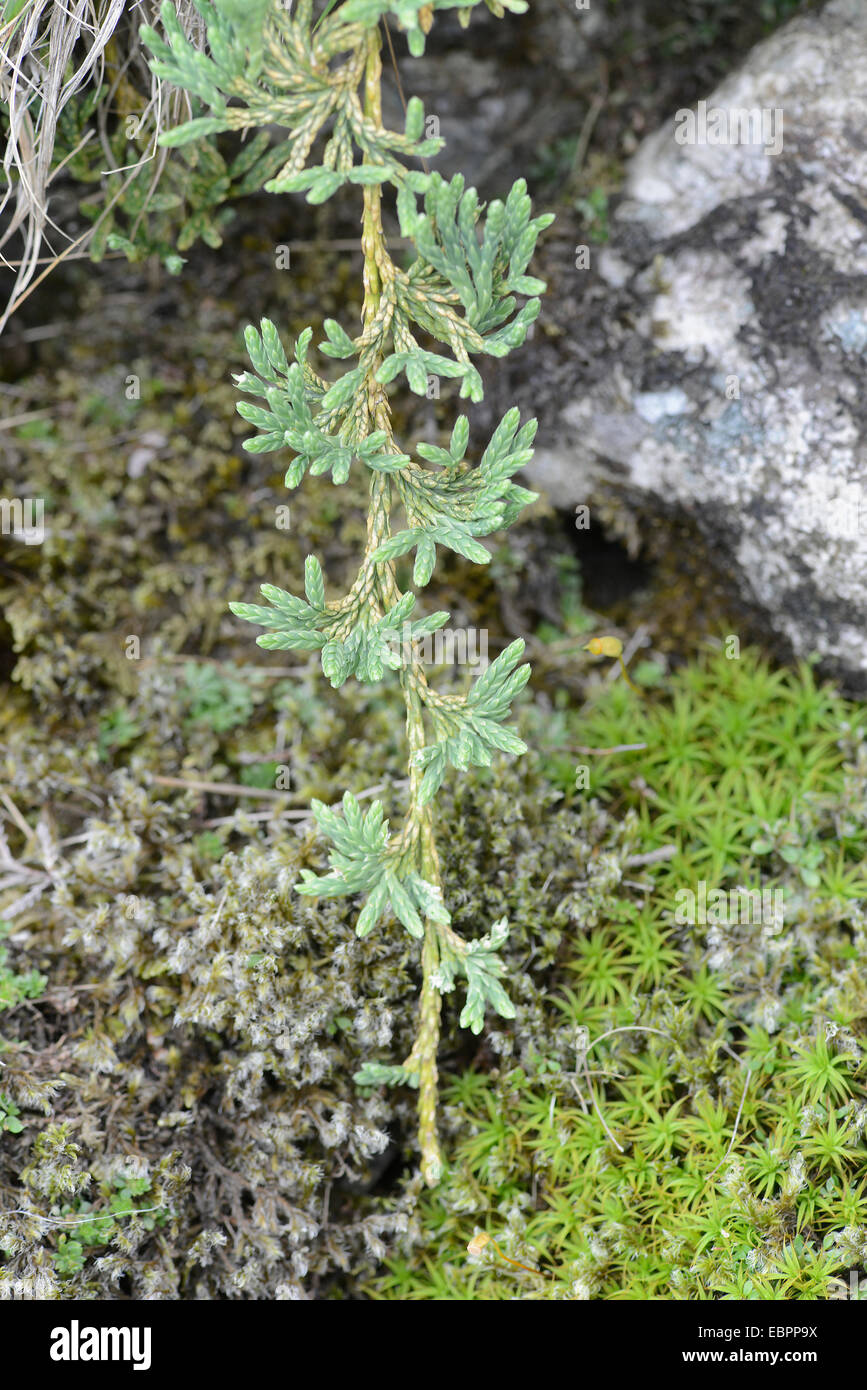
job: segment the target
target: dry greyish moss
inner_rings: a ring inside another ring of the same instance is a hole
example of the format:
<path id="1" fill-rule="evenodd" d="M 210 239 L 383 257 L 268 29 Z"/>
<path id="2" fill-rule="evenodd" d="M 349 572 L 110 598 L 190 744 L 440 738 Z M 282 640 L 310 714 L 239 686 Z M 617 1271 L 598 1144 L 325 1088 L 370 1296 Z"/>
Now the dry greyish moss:
<path id="1" fill-rule="evenodd" d="M 389 1245 L 424 1238 L 413 1215 L 418 1183 L 409 1175 L 366 1197 L 384 1162 L 399 1159 L 402 1128 L 412 1129 L 412 1102 L 378 1093 L 359 1094 L 346 1079 L 367 1055 L 406 1042 L 412 1030 L 414 981 L 406 945 L 395 930 L 378 943 L 358 942 L 342 908 L 309 908 L 288 890 L 300 867 L 319 862 L 311 833 L 249 827 L 242 847 L 215 861 L 190 836 L 187 813 L 145 792 L 141 766 L 105 776 L 106 810 L 87 819 L 86 841 L 53 858 L 48 828 L 39 838 L 53 878 L 39 902 L 39 924 L 13 932 L 15 968 L 39 966 L 50 983 L 38 1000 L 12 1008 L 4 1018 L 3 1093 L 20 1108 L 22 1132 L 3 1141 L 4 1187 L 23 1213 L 4 1222 L 5 1286 L 29 1296 L 110 1296 L 118 1287 L 136 1297 L 298 1297 L 303 1289 L 347 1293 Z M 607 831 L 612 858 L 599 865 L 602 878 L 626 851 L 628 830 L 591 815 L 584 842 L 574 816 L 554 809 L 544 780 L 510 774 L 483 805 L 464 795 L 453 808 L 458 857 L 474 846 L 473 868 L 449 855 L 460 917 L 471 924 L 508 910 L 516 928 L 515 969 L 519 1031 L 530 1035 L 542 1024 L 541 994 L 533 972 L 516 972 L 541 919 L 553 912 L 542 883 L 568 858 L 578 867 Z M 119 1177 L 139 1179 L 138 1206 L 162 1208 L 153 1231 L 130 1216 L 83 1247 L 80 1269 L 60 1257 L 59 1229 L 39 1218 L 110 1213 L 111 1184 Z M 26 810 L 44 795 L 45 759 L 35 748 L 11 793 Z M 96 756 L 75 768 L 51 770 L 52 796 L 99 785 Z M 460 1057 L 456 1011 L 448 1011 L 447 1032 L 456 1064 Z M 548 931 L 538 967 L 555 955 L 561 931 Z"/>

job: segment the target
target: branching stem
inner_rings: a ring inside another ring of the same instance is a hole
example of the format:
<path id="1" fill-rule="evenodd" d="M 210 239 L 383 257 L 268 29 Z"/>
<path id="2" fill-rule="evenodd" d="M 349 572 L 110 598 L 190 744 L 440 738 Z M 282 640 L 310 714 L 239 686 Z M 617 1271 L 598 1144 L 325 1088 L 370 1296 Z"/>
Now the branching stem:
<path id="1" fill-rule="evenodd" d="M 436 1126 L 437 1090 L 437 1054 L 440 1032 L 441 995 L 433 979 L 439 962 L 438 924 L 426 918 L 422 957 L 423 976 L 417 1037 L 411 1055 L 411 1066 L 419 1078 L 419 1136 L 423 1177 L 433 1187 L 441 1177 L 442 1165 Z M 418 791 L 422 775 L 413 758 L 425 745 L 421 691 L 426 683 L 422 665 L 413 643 L 408 665 L 401 669 L 401 683 L 406 709 L 406 727 L 410 767 L 410 796 L 403 842 L 417 846 L 417 871 L 436 888 L 442 889 L 431 805 L 419 806 Z M 362 234 L 364 300 L 362 317 L 364 331 L 368 331 L 379 310 L 383 284 L 391 278 L 395 270 L 388 254 L 382 226 L 380 185 L 365 186 Z M 368 553 L 372 553 L 388 536 L 392 485 L 386 473 L 372 474 L 367 542 Z M 381 125 L 381 36 L 378 28 L 369 30 L 364 81 L 364 116 Z M 366 374 L 368 430 L 380 429 L 393 439 L 389 405 L 385 388 L 374 379 L 382 357 L 374 355 Z M 383 611 L 397 603 L 401 596 L 396 580 L 392 561 L 377 564 L 378 600 Z"/>
<path id="2" fill-rule="evenodd" d="M 511 705 L 530 675 L 521 638 L 511 643 L 459 697 L 430 689 L 422 662 L 430 638 L 451 616 L 438 611 L 415 622 L 395 653 L 395 631 L 405 631 L 416 595 L 431 579 L 440 547 L 483 565 L 491 553 L 478 539 L 510 525 L 535 495 L 512 481 L 530 460 L 536 421 L 521 422 L 517 406 L 505 412 L 475 466 L 467 458 L 469 419 L 458 416 L 447 448 L 419 441 L 411 457 L 395 444 L 386 385 L 402 372 L 414 393 L 426 395 L 432 375 L 461 381 L 460 397 L 482 400 L 482 378 L 468 354 L 502 356 L 523 343 L 537 314 L 544 283 L 526 273 L 537 237 L 551 216 L 533 217 L 524 180 L 486 208 L 459 174 L 446 181 L 424 163 L 444 142 L 429 131 L 420 97 L 406 101 L 403 133 L 382 126 L 382 48 L 386 9 L 397 14 L 414 55 L 422 53 L 436 3 L 407 7 L 327 4 L 313 25 L 313 0 L 298 0 L 291 14 L 278 0 L 215 0 L 206 10 L 210 56 L 194 49 L 170 3 L 161 8 L 166 39 L 144 26 L 153 71 L 211 109 L 159 137 L 162 145 L 183 145 L 223 131 L 260 127 L 265 144 L 253 165 L 270 193 L 306 192 L 310 203 L 321 203 L 347 184 L 362 187 L 363 296 L 361 332 L 354 340 L 337 321 L 325 319 L 321 354 L 357 361 L 338 381 L 328 381 L 307 361 L 314 328 L 303 329 L 291 364 L 276 326 L 269 318 L 244 333 L 253 370 L 235 378 L 241 390 L 259 400 L 239 402 L 238 410 L 259 432 L 244 444 L 253 453 L 292 449 L 287 487 L 330 470 L 335 484 L 345 482 L 355 457 L 371 470 L 365 554 L 348 594 L 329 601 L 319 558 L 305 557 L 304 600 L 269 583 L 259 587 L 268 604 L 230 603 L 234 615 L 268 629 L 256 640 L 269 650 L 320 650 L 323 673 L 337 689 L 351 675 L 372 684 L 388 669 L 398 671 L 406 715 L 409 796 L 401 832 L 391 839 L 380 801 L 364 815 L 348 790 L 340 812 L 315 801 L 313 814 L 332 844 L 330 874 L 302 870 L 297 892 L 311 897 L 368 894 L 355 928 L 366 937 L 388 910 L 421 945 L 423 977 L 416 1039 L 402 1067 L 368 1062 L 354 1075 L 359 1085 L 417 1083 L 422 1174 L 430 1186 L 443 1170 L 436 1133 L 438 1047 L 443 993 L 463 974 L 468 988 L 460 1025 L 481 1033 L 487 1007 L 510 1019 L 517 1013 L 499 979 L 505 968 L 497 953 L 509 934 L 505 917 L 478 941 L 464 941 L 451 925 L 443 895 L 432 802 L 449 768 L 489 767 L 496 755 L 527 751 L 508 719 Z M 418 253 L 409 269 L 394 265 L 382 228 L 382 186 L 393 185 L 402 236 Z M 401 593 L 394 564 L 415 549 L 412 587 Z M 276 123 L 286 128 L 275 175 L 266 127 Z M 446 356 L 421 347 L 414 329 L 446 347 Z M 321 135 L 323 163 L 306 166 Z M 400 509 L 406 525 L 393 527 L 393 509 Z M 406 166 L 419 158 L 425 172 Z"/>

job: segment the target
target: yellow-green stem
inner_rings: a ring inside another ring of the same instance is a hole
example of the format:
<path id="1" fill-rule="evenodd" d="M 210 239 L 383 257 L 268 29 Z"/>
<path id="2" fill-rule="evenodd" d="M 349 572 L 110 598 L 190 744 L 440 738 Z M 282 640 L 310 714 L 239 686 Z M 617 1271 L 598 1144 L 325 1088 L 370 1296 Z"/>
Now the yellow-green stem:
<path id="1" fill-rule="evenodd" d="M 441 995 L 433 980 L 439 961 L 438 926 L 426 919 L 422 952 L 423 975 L 417 1038 L 411 1054 L 419 1076 L 419 1136 L 424 1180 L 433 1187 L 443 1171 L 436 1124 L 437 1094 L 437 1055 L 440 1031 Z M 413 757 L 425 744 L 422 703 L 419 692 L 423 682 L 423 670 L 413 647 L 408 665 L 401 669 L 401 681 L 406 707 L 406 725 L 410 767 L 410 815 L 414 816 L 419 852 L 419 872 L 429 883 L 441 888 L 439 863 L 435 845 L 432 807 L 418 807 L 418 792 L 421 776 Z M 362 318 L 366 330 L 379 309 L 382 286 L 390 265 L 382 229 L 380 186 L 367 184 L 364 189 L 362 232 L 364 302 Z M 386 474 L 376 472 L 372 477 L 368 526 L 368 549 L 373 549 L 387 536 L 392 487 Z M 365 115 L 381 124 L 381 41 L 378 27 L 369 32 L 364 91 Z M 385 388 L 374 380 L 380 360 L 375 357 L 366 380 L 368 428 L 383 430 L 392 438 L 390 415 Z M 384 607 L 394 606 L 400 596 L 392 563 L 378 566 L 380 597 Z"/>

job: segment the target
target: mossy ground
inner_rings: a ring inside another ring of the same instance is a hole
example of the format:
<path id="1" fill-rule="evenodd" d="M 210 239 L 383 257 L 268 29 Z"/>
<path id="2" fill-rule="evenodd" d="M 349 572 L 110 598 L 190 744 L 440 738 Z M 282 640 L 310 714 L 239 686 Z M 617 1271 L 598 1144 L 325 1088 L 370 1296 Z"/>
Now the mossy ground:
<path id="1" fill-rule="evenodd" d="M 362 1059 L 400 1057 L 410 1044 L 418 982 L 414 948 L 396 926 L 367 942 L 354 939 L 351 905 L 305 901 L 291 890 L 301 867 L 322 868 L 323 852 L 303 811 L 310 798 L 375 788 L 399 815 L 405 773 L 400 722 L 386 687 L 329 689 L 311 663 L 253 652 L 224 606 L 266 578 L 291 585 L 307 547 L 349 566 L 363 521 L 362 492 L 339 512 L 321 482 L 293 498 L 289 531 L 274 526 L 271 466 L 234 448 L 233 392 L 209 367 L 234 352 L 218 303 L 181 312 L 169 346 L 137 358 L 144 390 L 136 408 L 93 387 L 104 352 L 83 335 L 38 433 L 26 424 L 14 434 L 34 492 L 49 499 L 46 543 L 6 551 L 2 592 L 11 638 L 2 720 L 5 938 L 1 965 L 3 1290 L 28 1297 L 287 1298 L 823 1298 L 865 1260 L 863 896 L 867 760 L 863 712 L 815 680 L 811 670 L 772 670 L 751 648 L 730 659 L 720 637 L 669 653 L 662 618 L 631 667 L 642 696 L 595 667 L 580 647 L 603 621 L 585 610 L 571 545 L 542 506 L 480 583 L 448 570 L 429 600 L 489 629 L 492 652 L 518 629 L 527 633 L 538 674 L 520 715 L 530 755 L 449 787 L 441 806 L 446 891 L 459 931 L 473 937 L 507 914 L 513 1023 L 492 1019 L 479 1040 L 457 1028 L 457 1005 L 447 999 L 441 1058 L 446 1181 L 427 1194 L 416 1175 L 413 1092 L 357 1092 L 350 1079 Z M 783 929 L 675 924 L 676 891 L 704 879 L 712 886 L 778 887 L 786 896 Z M 271 793 L 279 767 L 289 769 L 283 799 L 177 788 L 156 777 L 232 783 Z M 543 1278 L 465 1248 L 478 1229 Z M 130 453 L 161 431 L 140 477 L 130 478 Z M 141 639 L 138 661 L 126 657 L 129 635 Z M 537 584 L 515 583 L 531 562 Z M 586 753 L 639 742 L 632 752 Z"/>
<path id="2" fill-rule="evenodd" d="M 815 681 L 810 670 L 773 672 L 749 649 L 731 661 L 721 651 L 689 663 L 646 702 L 619 684 L 579 711 L 563 700 L 555 713 L 526 712 L 545 774 L 560 785 L 576 819 L 576 848 L 548 881 L 560 901 L 538 929 L 538 939 L 555 952 L 540 1021 L 497 1042 L 498 1064 L 454 1077 L 445 1088 L 454 1162 L 443 1190 L 423 1196 L 419 1215 L 430 1239 L 414 1258 L 394 1262 L 372 1289 L 388 1298 L 826 1299 L 867 1256 L 864 1126 L 867 1122 L 863 1054 L 866 1003 L 864 894 L 865 717 Z M 784 924 L 676 924 L 676 893 L 704 879 L 711 887 L 779 888 Z M 646 748 L 592 758 L 590 790 L 574 800 L 568 792 L 574 763 L 559 750 L 579 742 L 601 748 L 642 741 Z M 580 826 L 595 818 L 626 835 L 613 854 L 602 837 L 580 853 Z M 466 1245 L 479 1230 L 493 1236 L 506 1254 L 541 1273 L 512 1268 L 491 1247 L 469 1260 Z"/>

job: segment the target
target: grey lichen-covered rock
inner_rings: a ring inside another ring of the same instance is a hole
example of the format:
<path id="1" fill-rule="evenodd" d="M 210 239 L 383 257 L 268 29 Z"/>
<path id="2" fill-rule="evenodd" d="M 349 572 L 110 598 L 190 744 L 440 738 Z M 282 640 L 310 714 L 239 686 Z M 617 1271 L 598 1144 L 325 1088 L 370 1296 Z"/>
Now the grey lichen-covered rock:
<path id="1" fill-rule="evenodd" d="M 613 490 L 644 520 L 676 510 L 692 516 L 712 553 L 729 567 L 740 597 L 766 615 L 768 628 L 799 656 L 814 652 L 855 690 L 867 689 L 867 11 L 862 0 L 833 0 L 822 12 L 797 19 L 755 49 L 743 65 L 687 118 L 680 112 L 644 142 L 632 160 L 607 247 L 590 249 L 590 269 L 561 273 L 551 301 L 562 324 L 558 340 L 536 341 L 544 372 L 554 381 L 554 399 L 543 406 L 539 449 L 531 475 L 559 505 L 571 506 Z"/>

